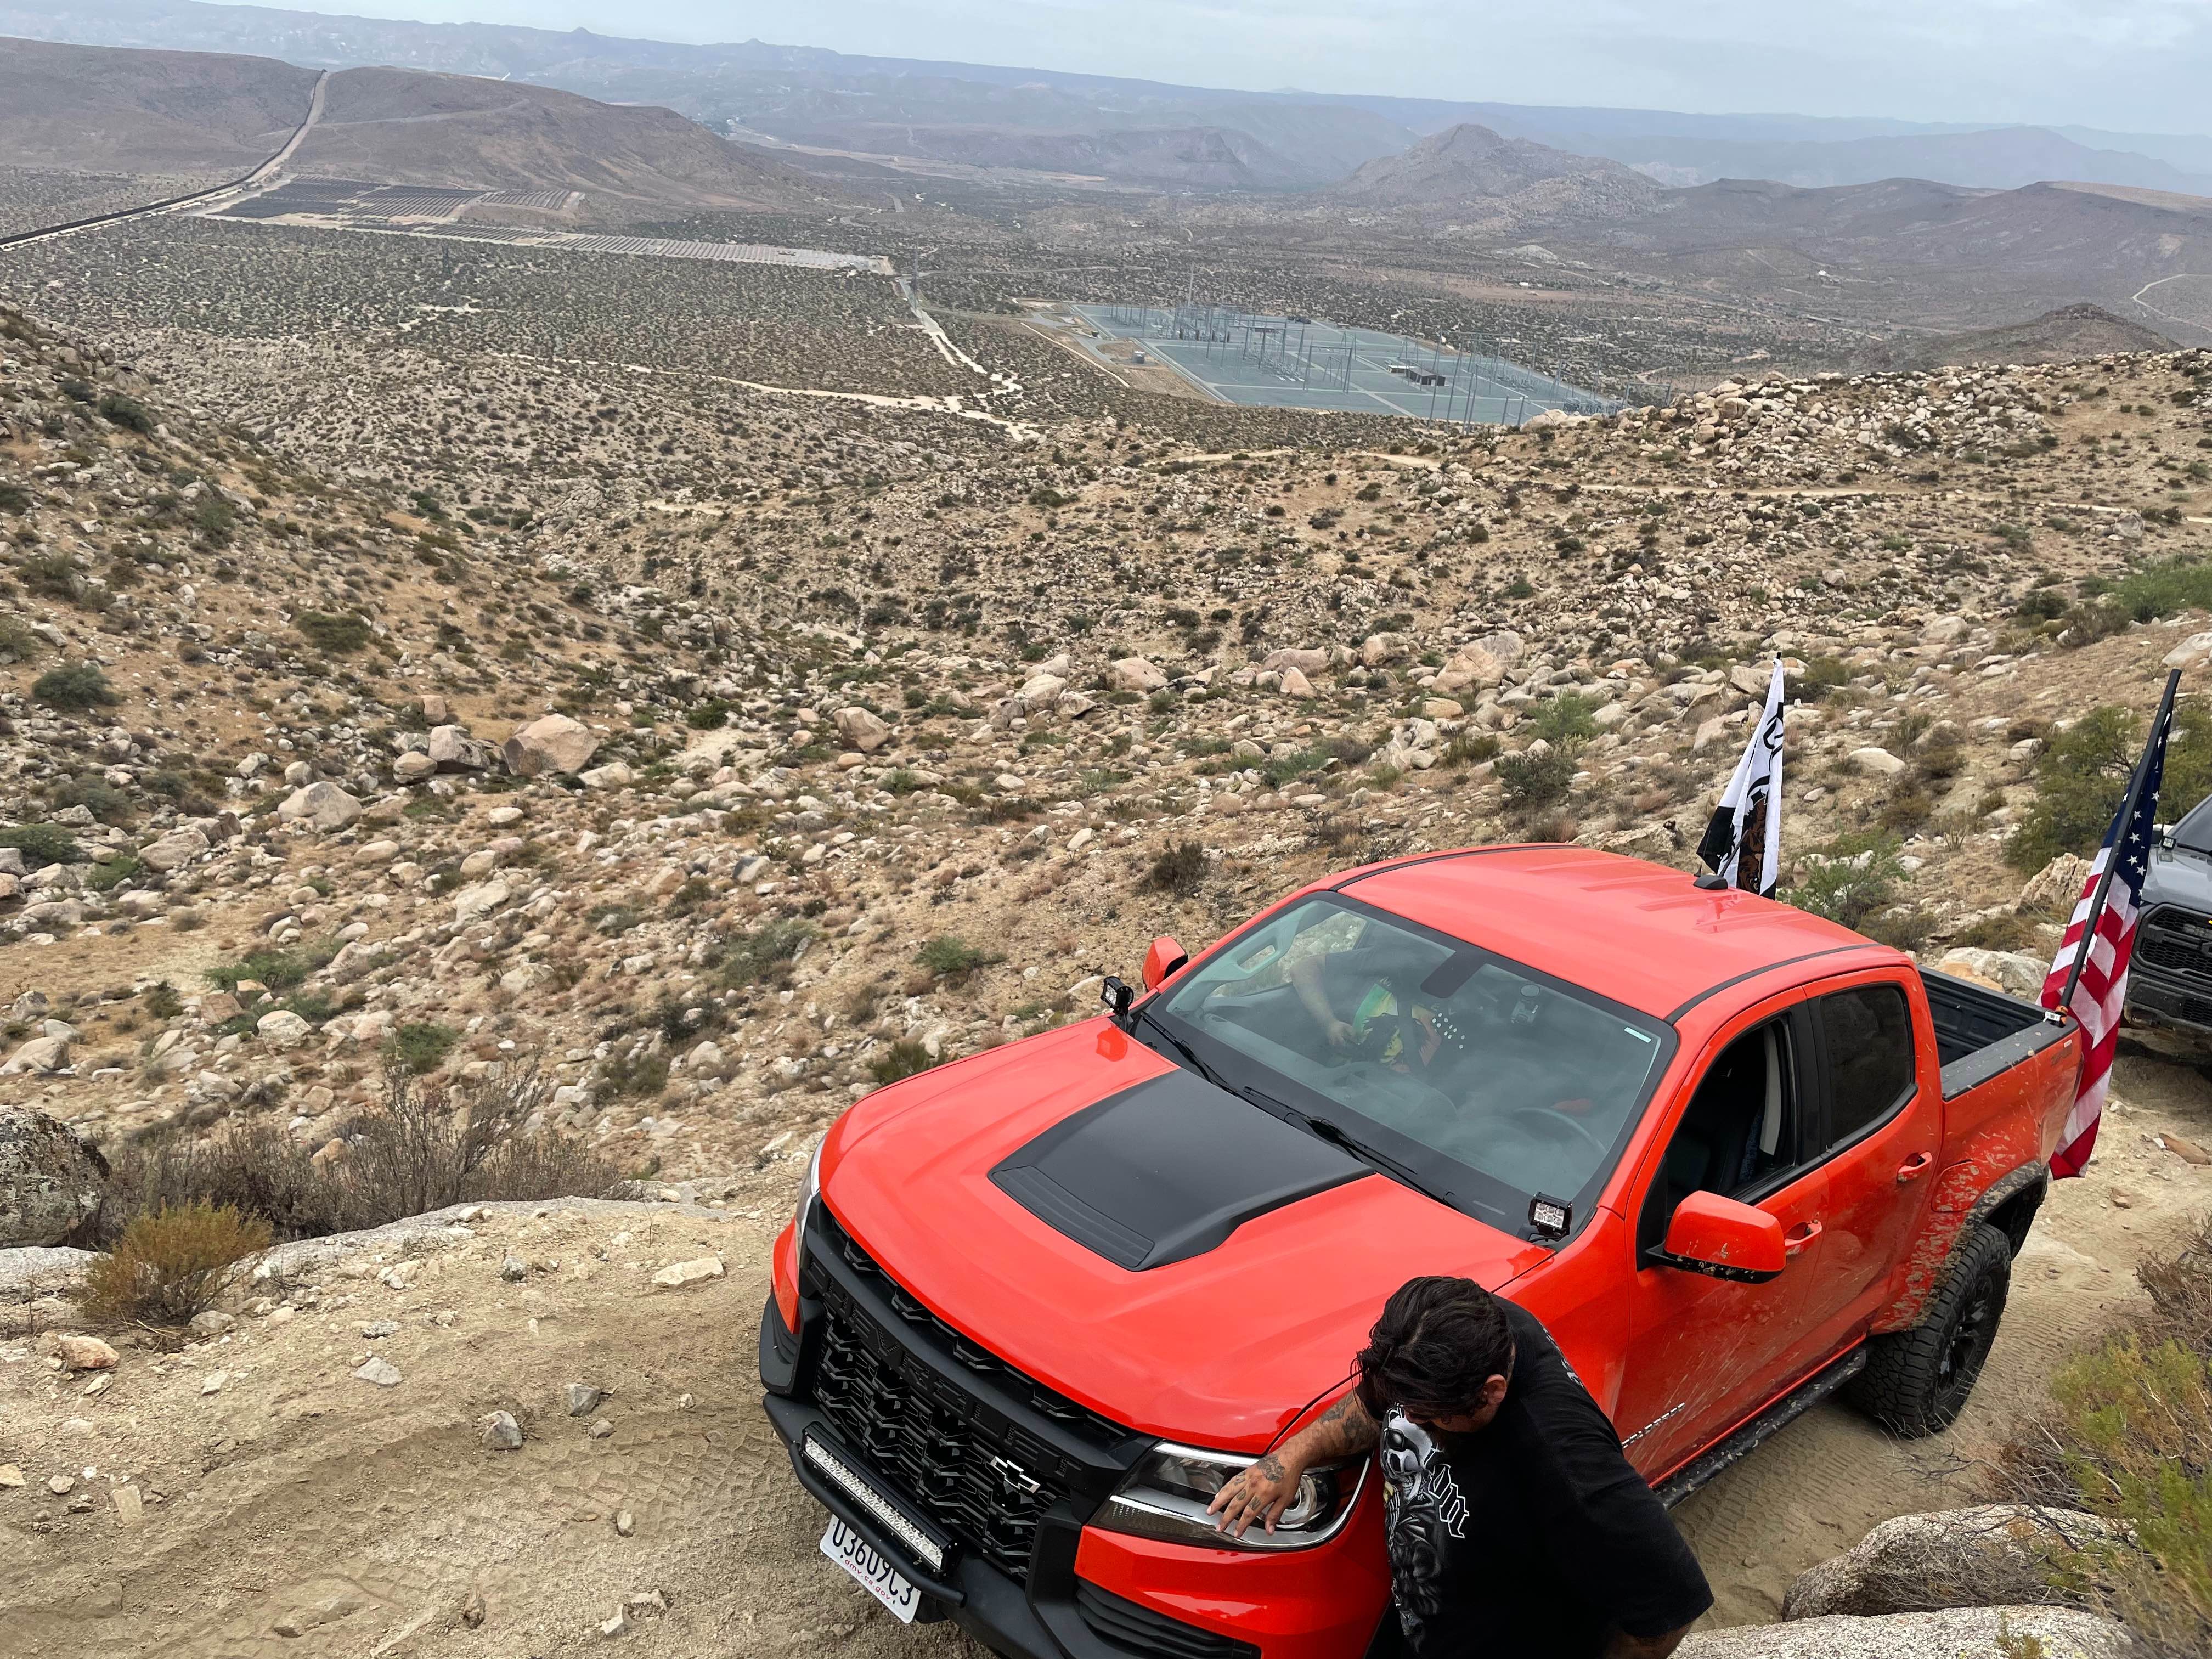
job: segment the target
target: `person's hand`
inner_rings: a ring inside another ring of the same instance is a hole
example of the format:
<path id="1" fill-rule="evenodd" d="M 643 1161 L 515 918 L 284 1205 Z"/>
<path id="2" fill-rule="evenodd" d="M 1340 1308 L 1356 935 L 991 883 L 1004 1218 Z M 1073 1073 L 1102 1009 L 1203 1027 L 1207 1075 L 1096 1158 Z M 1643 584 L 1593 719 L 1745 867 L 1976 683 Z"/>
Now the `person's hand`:
<path id="1" fill-rule="evenodd" d="M 1340 1019 L 1331 1018 L 1326 1023 L 1324 1028 L 1328 1042 L 1333 1048 L 1342 1048 L 1357 1045 L 1357 1034 L 1350 1024 Z"/>
<path id="2" fill-rule="evenodd" d="M 1304 1468 L 1285 1463 L 1278 1454 L 1270 1453 L 1229 1479 L 1208 1506 L 1208 1513 L 1219 1516 L 1218 1528 L 1240 1539 L 1255 1521 L 1271 1534 L 1277 1520 L 1297 1498 Z"/>

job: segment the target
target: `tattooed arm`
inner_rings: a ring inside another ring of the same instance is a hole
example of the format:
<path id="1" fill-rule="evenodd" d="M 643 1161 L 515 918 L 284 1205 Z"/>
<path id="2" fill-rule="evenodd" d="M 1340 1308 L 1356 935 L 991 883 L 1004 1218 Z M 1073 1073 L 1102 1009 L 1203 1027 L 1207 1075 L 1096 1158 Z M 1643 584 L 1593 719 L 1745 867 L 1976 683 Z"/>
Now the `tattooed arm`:
<path id="1" fill-rule="evenodd" d="M 1220 1516 L 1220 1528 L 1240 1538 L 1255 1520 L 1273 1533 L 1277 1520 L 1295 1499 L 1304 1472 L 1314 1465 L 1357 1455 L 1376 1445 L 1380 1431 L 1354 1395 L 1347 1395 L 1311 1425 L 1227 1481 L 1209 1506 L 1209 1512 Z"/>

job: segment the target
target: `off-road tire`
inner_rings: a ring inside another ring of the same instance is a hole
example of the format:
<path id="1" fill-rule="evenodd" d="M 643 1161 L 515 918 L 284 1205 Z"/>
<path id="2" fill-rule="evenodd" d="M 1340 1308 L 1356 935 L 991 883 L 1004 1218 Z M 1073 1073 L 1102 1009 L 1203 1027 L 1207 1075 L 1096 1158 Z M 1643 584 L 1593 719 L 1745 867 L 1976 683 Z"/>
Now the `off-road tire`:
<path id="1" fill-rule="evenodd" d="M 1901 1437 L 1918 1438 L 1948 1428 L 1964 1408 L 1995 1339 L 2008 1291 L 2012 1246 L 2005 1233 L 1985 1223 L 1977 1223 L 1957 1242 L 1946 1279 L 1916 1328 L 1870 1338 L 1866 1366 L 1848 1387 L 1847 1398 L 1861 1411 Z"/>

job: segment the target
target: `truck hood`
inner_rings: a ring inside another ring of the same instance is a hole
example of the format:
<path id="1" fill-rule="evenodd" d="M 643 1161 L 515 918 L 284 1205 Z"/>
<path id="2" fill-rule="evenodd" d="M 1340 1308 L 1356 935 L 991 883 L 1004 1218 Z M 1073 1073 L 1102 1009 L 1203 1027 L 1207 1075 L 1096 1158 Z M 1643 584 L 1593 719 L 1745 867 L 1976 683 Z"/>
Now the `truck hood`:
<path id="1" fill-rule="evenodd" d="M 1102 1018 L 940 1068 L 862 1102 L 842 1121 L 823 1149 L 822 1196 L 839 1222 L 890 1275 L 942 1319 L 1026 1374 L 1118 1422 L 1157 1435 L 1233 1451 L 1261 1449 L 1313 1400 L 1340 1384 L 1389 1293 L 1416 1273 L 1457 1273 L 1497 1289 L 1549 1255 L 1433 1200 L 1170 1063 Z"/>

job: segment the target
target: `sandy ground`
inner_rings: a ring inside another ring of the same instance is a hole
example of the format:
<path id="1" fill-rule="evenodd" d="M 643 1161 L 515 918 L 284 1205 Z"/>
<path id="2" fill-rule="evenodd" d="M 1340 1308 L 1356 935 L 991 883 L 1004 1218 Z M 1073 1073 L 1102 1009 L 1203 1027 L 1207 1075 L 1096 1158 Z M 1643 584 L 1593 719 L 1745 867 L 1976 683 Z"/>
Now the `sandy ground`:
<path id="1" fill-rule="evenodd" d="M 443 1654 L 540 1659 L 609 1647 L 600 1626 L 632 1597 L 622 1641 L 642 1655 L 840 1654 L 867 1659 L 981 1659 L 951 1626 L 901 1627 L 816 1553 L 823 1515 L 799 1490 L 758 1408 L 753 1349 L 769 1243 L 789 1199 L 787 1168 L 744 1181 L 721 1209 L 661 1204 L 515 1206 L 339 1252 L 325 1247 L 287 1281 L 299 1310 L 272 1320 L 247 1313 L 228 1336 L 173 1352 L 127 1345 L 111 1382 L 57 1372 L 31 1340 L 0 1342 L 0 1462 L 19 1465 L 26 1484 L 0 1490 L 0 1649 L 59 1658 L 161 1651 L 181 1659 Z M 2091 1177 L 2060 1187 L 2020 1263 L 2001 1340 L 1968 1414 L 1951 1433 L 1910 1446 L 1892 1441 L 1841 1407 L 1812 1413 L 1677 1511 L 1717 1588 L 1716 1625 L 1767 1620 L 1794 1573 L 1854 1542 L 1876 1520 L 1960 1499 L 2008 1424 L 2037 1404 L 2050 1364 L 2136 1296 L 2133 1262 L 2177 1241 L 2190 1217 L 2212 1204 L 2212 1174 L 2148 1143 L 2163 1128 L 2212 1145 L 2212 1087 L 2191 1070 L 2130 1057 L 2118 1070 L 2117 1104 Z M 499 1409 L 514 1413 L 527 1436 L 520 1451 L 485 1450 L 477 1421 Z M 713 1255 L 726 1273 L 678 1290 L 653 1288 L 654 1270 Z M 572 1419 L 563 1390 L 579 1380 L 611 1391 L 602 1406 Z M 374 1353 L 403 1379 L 382 1389 L 350 1374 Z M 530 1264 L 520 1283 L 501 1275 L 510 1255 Z"/>

